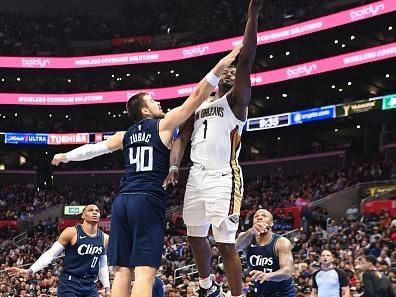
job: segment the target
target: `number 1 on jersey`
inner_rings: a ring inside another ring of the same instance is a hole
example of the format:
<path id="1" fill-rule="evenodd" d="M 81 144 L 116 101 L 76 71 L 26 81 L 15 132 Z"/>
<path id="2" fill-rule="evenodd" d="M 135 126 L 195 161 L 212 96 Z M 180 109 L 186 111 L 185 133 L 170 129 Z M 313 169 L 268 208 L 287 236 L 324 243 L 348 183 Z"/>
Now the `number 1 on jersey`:
<path id="1" fill-rule="evenodd" d="M 203 123 L 205 127 L 204 130 L 204 139 L 206 139 L 207 130 L 208 124 L 207 120 L 203 120 L 205 121 Z"/>

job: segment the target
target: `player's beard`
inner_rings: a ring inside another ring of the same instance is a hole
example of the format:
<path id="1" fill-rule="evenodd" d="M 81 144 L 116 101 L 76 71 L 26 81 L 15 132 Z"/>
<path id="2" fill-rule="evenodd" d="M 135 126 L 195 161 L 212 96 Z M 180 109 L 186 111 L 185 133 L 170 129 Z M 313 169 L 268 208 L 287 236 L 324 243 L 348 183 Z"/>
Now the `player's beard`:
<path id="1" fill-rule="evenodd" d="M 234 82 L 232 81 L 226 81 L 224 80 L 220 82 L 219 86 L 219 90 L 222 94 L 226 94 L 229 90 L 231 90 L 234 85 Z"/>

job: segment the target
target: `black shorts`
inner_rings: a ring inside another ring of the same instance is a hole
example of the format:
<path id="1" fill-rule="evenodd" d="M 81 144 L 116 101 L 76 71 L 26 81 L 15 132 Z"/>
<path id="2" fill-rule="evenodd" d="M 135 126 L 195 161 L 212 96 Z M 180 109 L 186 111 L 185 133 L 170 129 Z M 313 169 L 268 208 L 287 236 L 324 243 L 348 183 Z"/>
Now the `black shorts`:
<path id="1" fill-rule="evenodd" d="M 114 266 L 128 267 L 147 266 L 157 268 L 160 266 L 164 242 L 165 216 L 165 205 L 164 200 L 160 197 L 152 194 L 144 193 L 132 193 L 130 194 L 120 194 L 113 203 L 112 208 L 111 226 L 108 249 L 109 265 Z"/>

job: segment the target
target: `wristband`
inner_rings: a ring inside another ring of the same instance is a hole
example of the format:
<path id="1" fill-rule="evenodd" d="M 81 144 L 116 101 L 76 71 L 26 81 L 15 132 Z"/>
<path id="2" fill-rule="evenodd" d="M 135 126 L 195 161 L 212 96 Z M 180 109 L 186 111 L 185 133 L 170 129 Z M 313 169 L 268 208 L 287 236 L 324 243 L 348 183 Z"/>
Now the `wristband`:
<path id="1" fill-rule="evenodd" d="M 180 169 L 176 166 L 171 166 L 169 169 L 169 173 L 172 173 L 170 172 L 174 171 L 178 172 L 179 170 Z"/>
<path id="2" fill-rule="evenodd" d="M 215 87 L 217 86 L 220 80 L 220 77 L 218 77 L 214 74 L 211 72 L 209 72 L 205 77 L 206 79 L 209 83 L 210 84 Z"/>

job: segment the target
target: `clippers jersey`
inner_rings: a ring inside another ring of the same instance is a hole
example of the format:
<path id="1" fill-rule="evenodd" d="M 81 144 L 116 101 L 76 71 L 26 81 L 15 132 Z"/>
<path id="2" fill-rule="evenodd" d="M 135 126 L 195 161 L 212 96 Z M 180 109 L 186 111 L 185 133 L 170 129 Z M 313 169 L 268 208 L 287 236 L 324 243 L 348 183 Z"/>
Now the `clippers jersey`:
<path id="1" fill-rule="evenodd" d="M 123 141 L 123 147 L 126 172 L 120 183 L 120 194 L 142 192 L 153 193 L 162 196 L 166 196 L 167 192 L 162 187 L 162 183 L 168 174 L 169 166 L 170 150 L 165 146 L 160 138 L 158 127 L 160 119 L 144 119 L 130 127 L 125 133 Z"/>
<path id="2" fill-rule="evenodd" d="M 228 103 L 226 95 L 214 101 L 210 102 L 205 101 L 195 112 L 194 125 L 194 129 L 191 138 L 191 159 L 194 164 L 214 166 L 229 164 L 232 160 L 238 165 L 238 158 L 240 150 L 242 132 L 246 121 L 241 121 L 236 118 Z"/>
<path id="3" fill-rule="evenodd" d="M 279 260 L 275 250 L 275 246 L 278 239 L 282 237 L 282 236 L 273 233 L 270 242 L 264 246 L 260 246 L 256 241 L 254 236 L 252 240 L 249 245 L 244 251 L 247 261 L 250 270 L 256 270 L 263 271 L 267 273 L 276 271 L 280 269 Z M 290 292 L 294 292 L 294 286 L 291 277 L 290 279 L 284 280 L 280 282 L 271 281 L 267 281 L 260 284 L 260 282 L 255 282 L 255 286 L 257 289 L 257 295 L 270 296 L 280 295 L 283 296 L 292 296 L 294 295 Z"/>
<path id="4" fill-rule="evenodd" d="M 105 254 L 104 240 L 104 236 L 102 231 L 98 229 L 96 236 L 92 237 L 86 234 L 83 229 L 81 224 L 79 224 L 74 227 L 77 229 L 77 240 L 74 245 L 70 245 L 66 247 L 65 252 L 63 270 L 66 273 L 71 275 L 75 277 L 97 277 L 99 272 L 99 257 Z"/>

